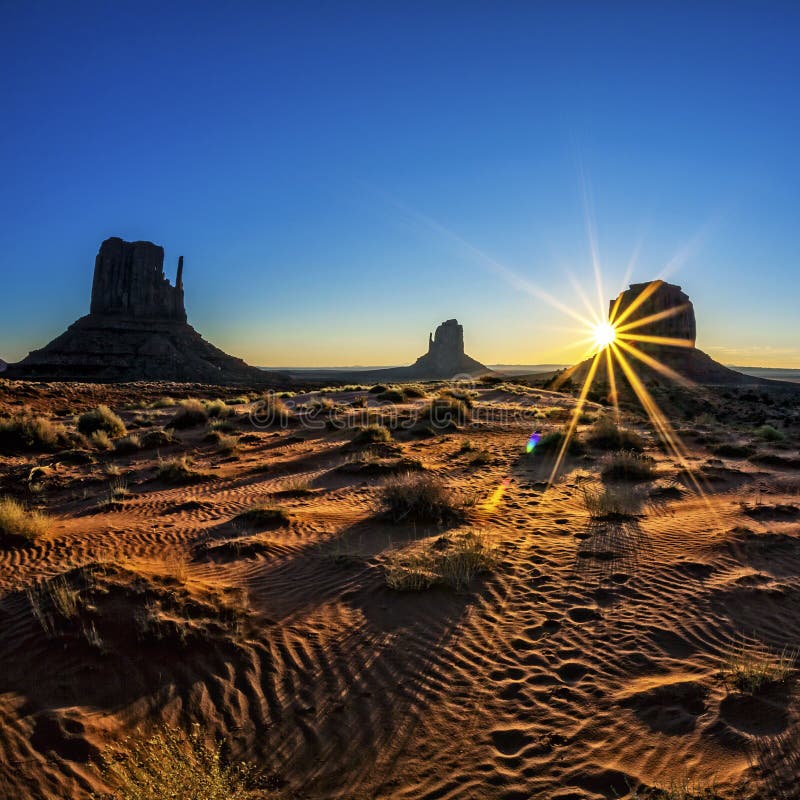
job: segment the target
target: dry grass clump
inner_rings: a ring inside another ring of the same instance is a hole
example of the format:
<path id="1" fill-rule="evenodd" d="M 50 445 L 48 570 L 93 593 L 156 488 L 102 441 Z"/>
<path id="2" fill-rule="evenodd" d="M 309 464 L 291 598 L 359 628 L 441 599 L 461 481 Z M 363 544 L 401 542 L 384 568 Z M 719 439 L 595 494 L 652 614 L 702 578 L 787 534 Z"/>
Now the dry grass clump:
<path id="1" fill-rule="evenodd" d="M 124 424 L 121 418 L 106 406 L 101 404 L 96 408 L 80 415 L 77 424 L 78 431 L 86 436 L 90 436 L 96 432 L 101 431 L 105 432 L 109 437 L 117 437 L 124 436 L 127 432 Z"/>
<path id="2" fill-rule="evenodd" d="M 377 424 L 370 424 L 359 429 L 351 442 L 356 445 L 361 445 L 384 444 L 392 441 L 392 437 L 390 432 L 385 426 Z"/>
<path id="3" fill-rule="evenodd" d="M 239 450 L 239 442 L 237 437 L 231 435 L 216 433 L 217 439 L 216 444 L 219 452 L 226 455 L 233 455 Z"/>
<path id="4" fill-rule="evenodd" d="M 392 403 L 404 403 L 406 400 L 406 395 L 402 388 L 392 387 L 376 395 L 376 399 L 381 402 Z"/>
<path id="5" fill-rule="evenodd" d="M 470 409 L 468 405 L 462 398 L 455 397 L 451 392 L 441 393 L 429 401 L 422 410 L 420 416 L 420 421 L 428 424 L 434 429 L 448 429 L 454 426 L 463 426 L 470 418 Z"/>
<path id="6" fill-rule="evenodd" d="M 191 398 L 180 401 L 176 412 L 166 427 L 172 428 L 181 429 L 193 427 L 203 424 L 207 421 L 208 413 L 204 404 L 198 399 Z"/>
<path id="7" fill-rule="evenodd" d="M 631 486 L 622 485 L 588 489 L 584 487 L 582 491 L 584 504 L 590 518 L 607 520 L 632 518 L 639 515 L 644 504 L 645 498 L 642 492 Z"/>
<path id="8" fill-rule="evenodd" d="M 114 450 L 116 454 L 123 455 L 131 454 L 138 451 L 142 445 L 140 437 L 135 434 L 130 434 L 118 440 L 114 443 Z"/>
<path id="9" fill-rule="evenodd" d="M 384 565 L 386 583 L 390 588 L 400 591 L 420 591 L 436 585 L 444 585 L 459 590 L 468 587 L 474 576 L 492 570 L 497 562 L 497 550 L 484 533 L 471 531 L 465 534 L 445 536 L 400 550 L 395 550 L 390 553 Z"/>
<path id="10" fill-rule="evenodd" d="M 457 497 L 440 479 L 433 475 L 408 472 L 389 479 L 380 489 L 380 499 L 383 509 L 394 522 L 410 520 L 440 524 L 465 519 L 468 508 L 475 503 Z"/>
<path id="11" fill-rule="evenodd" d="M 244 511 L 235 516 L 234 520 L 250 527 L 261 529 L 274 528 L 281 527 L 287 525 L 291 522 L 291 517 L 288 511 L 278 506 L 266 505 L 260 505 Z"/>
<path id="12" fill-rule="evenodd" d="M 640 790 L 634 793 L 633 800 L 721 800 L 721 796 L 718 791 L 714 782 L 708 783 L 691 780 L 686 776 L 670 780 L 667 784 L 661 784 L 648 789 Z"/>
<path id="13" fill-rule="evenodd" d="M 102 755 L 102 772 L 104 780 L 113 788 L 115 800 L 167 800 L 171 798 L 184 800 L 244 800 L 251 795 L 247 787 L 252 770 L 242 764 L 226 765 L 222 759 L 222 743 L 207 744 L 198 725 L 194 725 L 188 735 L 180 729 L 164 726 L 148 736 L 140 734 L 122 740 L 120 748 L 106 750 Z"/>
<path id="14" fill-rule="evenodd" d="M 6 416 L 0 418 L 0 450 L 8 451 L 31 450 L 49 451 L 68 444 L 69 438 L 66 428 L 43 417 L 29 414 L 23 414 L 12 417 Z"/>
<path id="15" fill-rule="evenodd" d="M 749 643 L 744 641 L 736 646 L 725 660 L 720 670 L 720 677 L 727 690 L 750 695 L 756 694 L 772 685 L 784 683 L 794 676 L 798 650 L 786 648 L 779 654 L 774 653 L 761 643 Z"/>
<path id="16" fill-rule="evenodd" d="M 154 409 L 159 409 L 170 408 L 176 405 L 176 401 L 172 398 L 168 396 L 162 396 L 153 401 L 150 407 Z"/>
<path id="17" fill-rule="evenodd" d="M 38 511 L 26 509 L 21 503 L 10 497 L 2 497 L 0 501 L 0 544 L 5 543 L 14 546 L 23 545 L 34 541 L 45 533 L 50 519 L 44 514 Z"/>
<path id="18" fill-rule="evenodd" d="M 427 396 L 427 393 L 424 387 L 420 384 L 406 384 L 402 387 L 406 398 L 423 398 Z"/>
<path id="19" fill-rule="evenodd" d="M 157 470 L 157 478 L 169 483 L 179 484 L 184 483 L 189 483 L 204 479 L 207 475 L 197 470 L 193 469 L 191 460 L 187 457 L 182 457 L 165 460 L 159 459 Z"/>
<path id="20" fill-rule="evenodd" d="M 212 401 L 206 401 L 204 405 L 208 418 L 223 419 L 235 414 L 235 410 L 228 405 L 223 399 L 217 399 Z"/>
<path id="21" fill-rule="evenodd" d="M 618 480 L 645 481 L 655 478 L 655 460 L 648 456 L 634 451 L 619 451 L 608 456 L 602 469 L 602 476 L 607 479 Z"/>
<path id="22" fill-rule="evenodd" d="M 441 398 L 451 398 L 459 401 L 471 409 L 478 394 L 466 388 L 451 387 L 444 388 L 439 391 L 437 396 Z"/>
<path id="23" fill-rule="evenodd" d="M 102 452 L 106 452 L 114 449 L 115 446 L 108 434 L 105 430 L 97 430 L 91 434 L 90 439 L 95 449 Z"/>
<path id="24" fill-rule="evenodd" d="M 149 449 L 167 446 L 176 443 L 177 439 L 169 431 L 159 430 L 153 430 L 145 433 L 141 436 L 140 445 L 142 449 Z"/>
<path id="25" fill-rule="evenodd" d="M 635 432 L 618 426 L 611 417 L 603 416 L 586 432 L 586 440 L 591 446 L 611 450 L 624 450 L 642 452 L 645 446 L 643 439 Z"/>
<path id="26" fill-rule="evenodd" d="M 288 422 L 293 416 L 293 412 L 280 396 L 272 392 L 266 392 L 255 405 L 251 413 L 251 418 L 257 425 L 284 424 Z"/>
<path id="27" fill-rule="evenodd" d="M 376 384 L 371 387 L 367 390 L 371 394 L 379 394 L 385 392 L 389 387 L 385 385 L 381 384 Z"/>

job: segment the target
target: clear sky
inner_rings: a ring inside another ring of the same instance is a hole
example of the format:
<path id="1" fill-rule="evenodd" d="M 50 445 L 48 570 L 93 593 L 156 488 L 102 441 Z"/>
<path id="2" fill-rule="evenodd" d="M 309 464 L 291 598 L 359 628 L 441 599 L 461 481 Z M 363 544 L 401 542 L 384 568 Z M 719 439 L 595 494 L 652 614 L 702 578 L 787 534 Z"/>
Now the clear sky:
<path id="1" fill-rule="evenodd" d="M 428 331 L 449 317 L 464 323 L 468 353 L 486 363 L 568 362 L 576 356 L 574 320 L 541 299 L 541 290 L 579 308 L 570 273 L 596 305 L 589 228 L 595 231 L 606 300 L 617 293 L 634 254 L 632 281 L 665 275 L 691 295 L 698 318 L 698 346 L 726 363 L 800 367 L 800 3 L 756 2 L 411 2 L 20 2 L 0 0 L 0 357 L 15 361 L 88 312 L 94 255 L 107 236 L 150 240 L 165 246 L 169 277 L 183 254 L 189 321 L 212 342 L 254 364 L 307 366 L 407 364 L 426 349 Z"/>

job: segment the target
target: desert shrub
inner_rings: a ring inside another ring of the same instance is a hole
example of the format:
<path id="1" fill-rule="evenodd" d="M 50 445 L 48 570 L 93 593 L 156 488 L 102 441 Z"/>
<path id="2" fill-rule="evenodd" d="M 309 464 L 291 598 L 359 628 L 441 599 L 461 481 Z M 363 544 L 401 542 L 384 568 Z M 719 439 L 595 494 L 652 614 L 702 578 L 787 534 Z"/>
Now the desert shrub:
<path id="1" fill-rule="evenodd" d="M 464 401 L 449 394 L 441 394 L 427 402 L 420 415 L 420 421 L 429 424 L 434 430 L 463 425 L 470 419 L 469 407 Z"/>
<path id="2" fill-rule="evenodd" d="M 612 450 L 624 450 L 642 452 L 645 446 L 643 439 L 634 431 L 619 427 L 613 419 L 607 416 L 603 416 L 592 426 L 586 434 L 586 439 L 589 444 L 595 447 Z"/>
<path id="3" fill-rule="evenodd" d="M 238 450 L 239 444 L 237 437 L 225 434 L 217 433 L 217 448 L 221 453 L 230 455 L 234 453 Z"/>
<path id="4" fill-rule="evenodd" d="M 213 418 L 208 420 L 208 427 L 209 431 L 218 431 L 224 433 L 232 433 L 236 431 L 237 427 L 234 421 L 229 418 Z"/>
<path id="5" fill-rule="evenodd" d="M 530 451 L 534 456 L 539 455 L 556 454 L 560 452 L 567 437 L 567 429 L 560 429 L 546 434 L 539 439 L 534 448 Z M 566 452 L 573 455 L 580 454 L 584 449 L 583 441 L 581 437 L 577 432 L 573 432 L 567 445 Z"/>
<path id="6" fill-rule="evenodd" d="M 402 403 L 406 401 L 406 396 L 403 390 L 394 387 L 387 390 L 376 395 L 378 401 L 390 403 Z"/>
<path id="7" fill-rule="evenodd" d="M 58 463 L 77 465 L 82 465 L 94 463 L 95 458 L 89 451 L 82 448 L 75 448 L 62 451 L 58 453 L 54 456 L 54 460 Z"/>
<path id="8" fill-rule="evenodd" d="M 94 447 L 99 451 L 108 451 L 114 449 L 114 445 L 111 440 L 108 434 L 105 430 L 96 430 L 91 434 L 90 439 Z"/>
<path id="9" fill-rule="evenodd" d="M 169 431 L 159 430 L 153 430 L 142 435 L 140 443 L 142 449 L 148 449 L 162 447 L 173 444 L 178 440 Z"/>
<path id="10" fill-rule="evenodd" d="M 114 445 L 115 454 L 123 455 L 131 454 L 138 451 L 141 447 L 140 437 L 134 434 L 130 434 L 117 440 Z"/>
<path id="11" fill-rule="evenodd" d="M 485 449 L 481 449 L 476 451 L 474 456 L 469 461 L 470 465 L 475 466 L 485 466 L 493 463 L 494 459 L 491 453 Z"/>
<path id="12" fill-rule="evenodd" d="M 795 670 L 794 666 L 799 651 L 786 648 L 779 654 L 775 654 L 762 644 L 742 642 L 736 646 L 725 660 L 720 670 L 720 677 L 727 690 L 750 695 L 756 694 L 771 685 L 784 683 L 794 676 Z"/>
<path id="13" fill-rule="evenodd" d="M 103 431 L 111 437 L 118 437 L 126 435 L 126 428 L 121 418 L 108 408 L 108 406 L 100 404 L 97 408 L 80 415 L 77 424 L 78 431 L 84 435 L 89 436 L 98 431 Z"/>
<path id="14" fill-rule="evenodd" d="M 272 392 L 266 392 L 258 401 L 255 405 L 251 413 L 251 418 L 256 425 L 260 427 L 276 424 L 284 424 L 290 420 L 293 416 L 293 412 L 287 405 L 282 398 L 286 393 L 276 394 Z"/>
<path id="15" fill-rule="evenodd" d="M 0 498 L 0 542 L 4 542 L 13 546 L 17 546 L 32 542 L 46 532 L 49 518 L 43 513 L 33 510 L 29 510 L 16 500 L 10 497 Z"/>
<path id="16" fill-rule="evenodd" d="M 418 384 L 407 384 L 402 387 L 406 398 L 423 398 L 427 396 L 427 393 L 422 385 Z"/>
<path id="17" fill-rule="evenodd" d="M 440 390 L 437 396 L 440 398 L 451 398 L 461 402 L 468 408 L 472 408 L 477 394 L 470 390 L 464 388 L 452 387 L 448 387 Z"/>
<path id="18" fill-rule="evenodd" d="M 497 551 L 484 533 L 470 531 L 466 534 L 440 537 L 424 544 L 390 552 L 384 566 L 384 572 L 387 585 L 391 588 L 400 591 L 419 591 L 435 585 L 445 585 L 458 590 L 466 588 L 476 575 L 492 570 L 497 561 Z"/>
<path id="19" fill-rule="evenodd" d="M 360 395 L 354 398 L 349 404 L 350 407 L 355 408 L 365 408 L 367 405 L 367 399 L 366 395 Z"/>
<path id="20" fill-rule="evenodd" d="M 460 454 L 477 451 L 479 449 L 475 442 L 469 439 L 465 439 L 461 444 L 457 452 Z"/>
<path id="21" fill-rule="evenodd" d="M 387 443 L 392 440 L 390 431 L 384 426 L 376 424 L 370 424 L 359 429 L 351 442 L 357 445 L 365 445 Z"/>
<path id="22" fill-rule="evenodd" d="M 286 510 L 278 506 L 260 505 L 244 511 L 235 516 L 235 520 L 246 525 L 263 529 L 281 527 L 287 525 L 291 522 L 291 516 Z"/>
<path id="23" fill-rule="evenodd" d="M 583 496 L 584 506 L 592 519 L 624 519 L 633 517 L 639 514 L 644 503 L 644 497 L 642 493 L 632 487 L 622 485 L 613 487 L 609 486 L 593 489 L 583 488 Z"/>
<path id="24" fill-rule="evenodd" d="M 223 399 L 217 399 L 212 401 L 206 401 L 204 404 L 207 415 L 210 418 L 220 418 L 220 419 L 228 417 L 235 413 L 234 409 L 227 405 Z"/>
<path id="25" fill-rule="evenodd" d="M 753 454 L 754 450 L 752 446 L 732 443 L 724 443 L 712 448 L 712 453 L 718 456 L 732 458 L 745 458 Z"/>
<path id="26" fill-rule="evenodd" d="M 382 384 L 376 384 L 371 387 L 367 390 L 371 394 L 379 394 L 387 391 L 388 387 Z"/>
<path id="27" fill-rule="evenodd" d="M 163 396 L 158 398 L 151 404 L 151 408 L 158 409 L 170 408 L 176 405 L 176 401 L 172 398 L 167 396 Z"/>
<path id="28" fill-rule="evenodd" d="M 767 442 L 777 442 L 782 441 L 786 438 L 784 434 L 773 426 L 768 424 L 764 424 L 756 429 L 754 432 L 755 436 Z"/>
<path id="29" fill-rule="evenodd" d="M 208 416 L 207 410 L 202 402 L 194 398 L 190 398 L 179 402 L 177 410 L 175 414 L 169 422 L 167 427 L 181 429 L 197 426 L 206 423 Z"/>
<path id="30" fill-rule="evenodd" d="M 441 523 L 463 519 L 470 503 L 455 497 L 452 491 L 436 476 L 424 474 L 414 474 L 410 472 L 392 478 L 380 488 L 380 498 L 384 510 L 393 521 L 398 522 L 406 519 L 426 522 Z"/>
<path id="31" fill-rule="evenodd" d="M 242 764 L 226 765 L 222 757 L 222 746 L 219 742 L 210 747 L 196 724 L 188 735 L 179 729 L 165 726 L 146 736 L 141 734 L 123 739 L 117 748 L 104 751 L 101 758 L 101 768 L 104 780 L 113 788 L 115 800 L 165 800 L 172 798 L 190 800 L 244 800 L 251 795 L 248 789 L 250 770 Z"/>
<path id="32" fill-rule="evenodd" d="M 165 482 L 177 484 L 194 482 L 206 478 L 205 474 L 192 468 L 190 460 L 185 456 L 166 460 L 160 460 L 157 469 L 157 477 Z"/>
<path id="33" fill-rule="evenodd" d="M 37 450 L 44 451 L 53 450 L 69 442 L 66 427 L 40 416 L 24 414 L 11 417 L 0 417 L 0 450 L 10 451 L 21 450 Z"/>
<path id="34" fill-rule="evenodd" d="M 603 478 L 637 481 L 651 480 L 655 475 L 655 460 L 648 456 L 634 451 L 619 451 L 608 456 L 602 469 Z"/>

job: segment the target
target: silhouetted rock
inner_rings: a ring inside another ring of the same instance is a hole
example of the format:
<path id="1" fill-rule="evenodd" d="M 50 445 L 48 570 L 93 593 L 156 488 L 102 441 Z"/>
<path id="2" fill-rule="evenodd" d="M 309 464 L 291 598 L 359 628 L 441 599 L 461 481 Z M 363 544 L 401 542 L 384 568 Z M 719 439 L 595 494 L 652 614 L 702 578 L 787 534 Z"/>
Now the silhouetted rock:
<path id="1" fill-rule="evenodd" d="M 464 347 L 463 326 L 458 323 L 455 318 L 444 322 L 437 327 L 434 335 L 429 334 L 428 352 L 419 358 L 409 369 L 418 373 L 420 377 L 449 378 L 459 374 L 465 374 L 474 375 L 489 372 L 488 368 L 465 354 Z"/>
<path id="2" fill-rule="evenodd" d="M 268 384 L 289 379 L 285 375 L 265 372 L 221 351 L 205 340 L 187 322 L 183 293 L 183 257 L 179 258 L 176 285 L 172 286 L 163 271 L 164 248 L 148 242 L 127 242 L 115 237 L 103 241 L 96 259 L 90 313 L 73 323 L 66 331 L 43 348 L 32 352 L 8 371 L 8 377 L 29 377 L 51 380 L 118 381 L 159 380 L 215 383 L 247 383 Z"/>
<path id="3" fill-rule="evenodd" d="M 622 321 L 622 325 L 626 326 L 653 317 L 649 321 L 629 329 L 633 334 L 684 340 L 694 346 L 696 339 L 696 323 L 693 305 L 680 286 L 657 280 L 647 283 L 632 284 L 615 299 L 610 302 L 608 318 Z M 633 311 L 629 311 L 630 307 L 638 302 Z"/>

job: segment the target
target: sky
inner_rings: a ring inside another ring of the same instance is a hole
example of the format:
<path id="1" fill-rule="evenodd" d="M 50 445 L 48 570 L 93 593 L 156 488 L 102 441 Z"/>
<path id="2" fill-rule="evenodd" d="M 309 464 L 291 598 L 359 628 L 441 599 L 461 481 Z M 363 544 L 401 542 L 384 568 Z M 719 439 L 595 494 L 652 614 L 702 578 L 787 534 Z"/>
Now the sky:
<path id="1" fill-rule="evenodd" d="M 625 283 L 663 277 L 682 286 L 696 306 L 699 347 L 727 364 L 800 368 L 800 254 L 800 97 L 800 4 L 772 2 L 438 2 L 59 2 L 0 0 L 0 357 L 12 363 L 51 339 L 88 311 L 94 259 L 101 241 L 110 236 L 162 244 L 168 278 L 183 254 L 188 321 L 210 341 L 253 364 L 273 366 L 389 365 L 410 363 L 427 348 L 428 331 L 454 316 L 464 325 L 467 353 L 488 364 L 570 363 L 581 354 L 582 327 L 566 310 L 607 304 Z M 603 279 L 600 294 L 595 287 L 594 261 Z"/>

